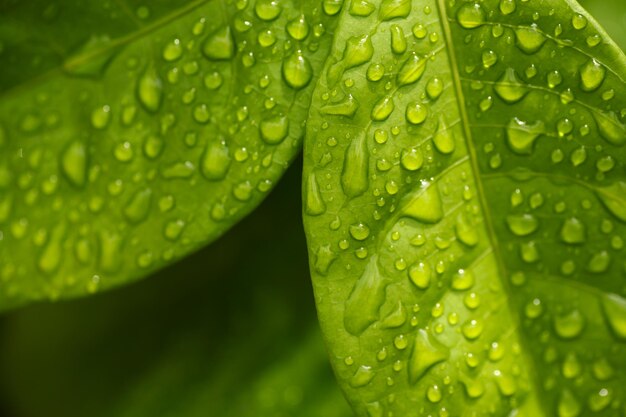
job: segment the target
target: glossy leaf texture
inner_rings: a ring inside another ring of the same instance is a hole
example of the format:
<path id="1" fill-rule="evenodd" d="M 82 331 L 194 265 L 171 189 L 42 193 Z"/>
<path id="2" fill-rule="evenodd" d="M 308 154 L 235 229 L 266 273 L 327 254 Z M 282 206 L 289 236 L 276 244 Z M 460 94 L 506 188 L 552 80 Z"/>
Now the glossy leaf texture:
<path id="1" fill-rule="evenodd" d="M 358 416 L 623 416 L 626 412 L 626 176 L 626 57 L 591 17 L 572 0 L 384 0 L 380 2 L 346 2 L 330 58 L 314 94 L 305 143 L 304 210 L 317 308 L 336 373 Z"/>
<path id="2" fill-rule="evenodd" d="M 144 276 L 214 240 L 256 206 L 272 188 L 300 149 L 313 82 L 328 54 L 336 10 L 317 1 L 156 1 L 146 5 L 138 1 L 80 2 L 10 1 L 0 4 L 0 58 L 2 65 L 0 87 L 0 310 L 36 300 L 78 296 L 109 288 Z"/>
<path id="3" fill-rule="evenodd" d="M 297 212 L 300 196 L 292 190 L 299 187 L 301 164 L 296 163 L 261 206 L 215 243 L 145 280 L 91 297 L 60 303 L 42 303 L 13 311 L 0 316 L 0 415 L 15 417 L 155 417 L 258 417 L 351 417 L 351 412 L 334 379 L 317 324 L 308 275 L 305 244 Z M 262 245 L 269 233 L 277 239 L 272 245 Z M 284 257 L 278 265 L 273 256 L 278 250 Z"/>

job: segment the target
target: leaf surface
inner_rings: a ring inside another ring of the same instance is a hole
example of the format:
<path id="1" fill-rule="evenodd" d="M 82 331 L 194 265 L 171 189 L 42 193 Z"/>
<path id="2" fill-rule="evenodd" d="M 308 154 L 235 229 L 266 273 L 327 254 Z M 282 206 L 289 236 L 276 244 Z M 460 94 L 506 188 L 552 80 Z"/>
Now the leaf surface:
<path id="1" fill-rule="evenodd" d="M 260 0 L 256 2 L 186 1 L 125 1 L 72 3 L 10 0 L 0 4 L 0 58 L 3 66 L 0 81 L 0 310 L 36 300 L 65 298 L 88 294 L 143 277 L 217 238 L 257 205 L 273 187 L 299 150 L 312 87 L 329 49 L 335 10 L 331 3 Z"/>
<path id="2" fill-rule="evenodd" d="M 329 60 L 314 93 L 305 145 L 304 210 L 317 308 L 336 373 L 358 416 L 620 416 L 624 411 L 626 372 L 626 170 L 626 58 L 594 20 L 576 2 L 561 0 L 439 0 L 384 0 L 378 3 L 346 2 Z M 354 6 L 372 4 L 371 11 Z"/>

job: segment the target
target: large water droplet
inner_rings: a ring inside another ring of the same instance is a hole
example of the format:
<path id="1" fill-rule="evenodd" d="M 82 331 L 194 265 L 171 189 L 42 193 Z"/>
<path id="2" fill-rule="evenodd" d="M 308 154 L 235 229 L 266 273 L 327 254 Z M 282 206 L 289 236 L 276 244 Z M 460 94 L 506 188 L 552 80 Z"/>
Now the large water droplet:
<path id="1" fill-rule="evenodd" d="M 426 263 L 420 262 L 411 266 L 408 271 L 409 277 L 411 281 L 414 285 L 420 289 L 427 289 L 430 285 L 432 274 L 431 267 Z"/>
<path id="2" fill-rule="evenodd" d="M 123 211 L 125 218 L 131 223 L 137 224 L 146 219 L 150 209 L 152 200 L 152 190 L 149 188 L 145 188 L 137 191 L 128 202 Z"/>
<path id="3" fill-rule="evenodd" d="M 370 366 L 360 366 L 352 377 L 350 381 L 350 385 L 354 388 L 362 387 L 368 384 L 374 378 L 374 373 Z"/>
<path id="4" fill-rule="evenodd" d="M 282 11 L 282 8 L 277 0 L 257 0 L 255 4 L 255 11 L 257 16 L 261 19 L 266 21 L 270 21 L 275 20 L 279 16 Z"/>
<path id="5" fill-rule="evenodd" d="M 436 149 L 443 154 L 450 154 L 454 151 L 456 146 L 452 131 L 448 126 L 443 113 L 439 117 L 437 129 L 433 139 L 434 144 Z"/>
<path id="6" fill-rule="evenodd" d="M 537 230 L 539 226 L 539 221 L 534 215 L 530 214 L 523 214 L 519 215 L 511 215 L 507 216 L 506 220 L 510 231 L 514 234 L 518 236 L 527 236 L 531 234 Z"/>
<path id="7" fill-rule="evenodd" d="M 305 210 L 308 215 L 315 216 L 322 214 L 326 211 L 326 206 L 321 195 L 318 183 L 316 177 L 315 173 L 310 173 L 307 179 L 305 191 Z"/>
<path id="8" fill-rule="evenodd" d="M 597 124 L 601 136 L 610 143 L 617 146 L 623 146 L 626 142 L 626 125 L 620 122 L 614 112 L 608 112 L 608 113 L 597 111 L 593 111 L 592 113 Z"/>
<path id="9" fill-rule="evenodd" d="M 379 310 L 385 299 L 385 291 L 386 283 L 384 278 L 379 271 L 378 262 L 378 258 L 375 254 L 368 263 L 362 275 L 355 284 L 353 289 L 345 304 L 344 319 L 344 324 L 347 331 L 354 335 L 360 335 L 368 327 L 379 319 Z"/>
<path id="10" fill-rule="evenodd" d="M 393 111 L 395 107 L 393 97 L 388 96 L 380 99 L 374 106 L 371 112 L 371 116 L 372 120 L 377 121 L 384 121 L 390 116 Z"/>
<path id="11" fill-rule="evenodd" d="M 289 132 L 289 119 L 285 116 L 279 116 L 264 120 L 261 122 L 259 127 L 262 139 L 267 143 L 273 145 L 281 143 L 287 136 Z"/>
<path id="12" fill-rule="evenodd" d="M 528 91 L 522 82 L 518 78 L 514 69 L 509 67 L 495 85 L 494 89 L 501 99 L 510 104 L 516 103 L 526 96 Z"/>
<path id="13" fill-rule="evenodd" d="M 137 85 L 137 97 L 146 110 L 153 113 L 158 111 L 162 101 L 163 91 L 163 84 L 154 67 L 155 66 L 149 65 L 139 79 Z"/>
<path id="14" fill-rule="evenodd" d="M 605 294 L 602 299 L 602 305 L 605 316 L 610 328 L 616 337 L 622 340 L 626 340 L 626 299 L 623 298 L 615 294 Z"/>
<path id="15" fill-rule="evenodd" d="M 601 85 L 604 80 L 606 71 L 605 67 L 599 62 L 594 59 L 589 60 L 580 70 L 581 88 L 585 91 L 590 92 L 596 90 Z"/>
<path id="16" fill-rule="evenodd" d="M 409 383 L 415 384 L 435 365 L 446 360 L 449 354 L 447 347 L 442 344 L 423 329 L 418 329 L 413 348 L 408 363 Z"/>
<path id="17" fill-rule="evenodd" d="M 204 56 L 211 60 L 228 60 L 234 57 L 235 53 L 235 41 L 233 37 L 229 26 L 224 26 L 209 35 L 202 45 L 202 52 Z"/>
<path id="18" fill-rule="evenodd" d="M 545 133 L 545 125 L 541 120 L 533 124 L 529 124 L 517 118 L 513 118 L 509 123 L 506 129 L 507 137 L 507 142 L 512 151 L 519 154 L 531 154 L 533 151 L 534 143 L 539 136 Z"/>
<path id="19" fill-rule="evenodd" d="M 517 41 L 517 45 L 524 53 L 531 54 L 535 53 L 543 46 L 547 39 L 541 32 L 538 28 L 536 24 L 532 24 L 531 26 L 518 28 L 515 31 Z"/>
<path id="20" fill-rule="evenodd" d="M 406 216 L 425 223 L 438 223 L 443 217 L 443 206 L 437 185 L 434 183 L 422 182 L 422 186 L 408 195 L 404 198 L 401 212 L 403 216 Z"/>
<path id="21" fill-rule="evenodd" d="M 464 3 L 459 9 L 457 13 L 457 18 L 459 23 L 463 28 L 470 29 L 476 28 L 482 25 L 485 21 L 485 15 L 481 5 L 477 3 Z"/>
<path id="22" fill-rule="evenodd" d="M 572 217 L 564 221 L 563 225 L 560 232 L 560 236 L 563 242 L 570 244 L 580 244 L 586 242 L 586 230 L 585 225 L 581 221 L 576 218 Z"/>
<path id="23" fill-rule="evenodd" d="M 84 187 L 87 177 L 87 166 L 88 160 L 86 147 L 84 143 L 76 140 L 72 142 L 66 147 L 61 156 L 61 165 L 62 171 L 68 180 L 75 186 L 80 187 Z"/>
<path id="24" fill-rule="evenodd" d="M 285 82 L 291 87 L 295 89 L 301 89 L 308 85 L 312 78 L 313 74 L 312 68 L 308 60 L 303 55 L 301 51 L 296 51 L 283 61 L 282 72 Z"/>
<path id="25" fill-rule="evenodd" d="M 403 64 L 399 71 L 397 75 L 397 80 L 398 86 L 403 86 L 411 84 L 417 82 L 421 78 L 425 71 L 426 67 L 426 59 L 421 57 L 417 54 L 413 53 Z"/>
<path id="26" fill-rule="evenodd" d="M 576 309 L 564 314 L 556 315 L 554 319 L 554 330 L 559 337 L 565 339 L 571 339 L 580 335 L 585 327 L 585 318 L 579 310 Z"/>
<path id="27" fill-rule="evenodd" d="M 225 177 L 229 169 L 231 162 L 230 152 L 225 140 L 220 138 L 216 140 L 209 140 L 200 162 L 200 168 L 202 173 L 206 179 L 213 181 L 221 180 Z"/>
<path id="28" fill-rule="evenodd" d="M 364 133 L 354 138 L 346 150 L 342 172 L 341 181 L 342 187 L 344 192 L 348 197 L 353 198 L 365 192 L 369 186 L 368 178 L 369 162 L 369 153 Z"/>

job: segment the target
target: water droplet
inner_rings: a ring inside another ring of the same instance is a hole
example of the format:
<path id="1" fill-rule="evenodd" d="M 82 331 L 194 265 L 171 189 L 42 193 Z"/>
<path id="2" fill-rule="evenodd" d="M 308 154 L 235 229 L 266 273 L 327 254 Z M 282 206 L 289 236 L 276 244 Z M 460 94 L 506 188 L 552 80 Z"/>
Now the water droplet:
<path id="1" fill-rule="evenodd" d="M 344 321 L 345 328 L 350 334 L 359 335 L 368 327 L 379 319 L 379 310 L 385 299 L 385 293 L 386 283 L 384 278 L 379 271 L 378 262 L 378 256 L 372 256 L 363 273 L 356 283 L 349 297 L 345 304 Z"/>
<path id="2" fill-rule="evenodd" d="M 474 285 L 475 281 L 474 274 L 470 271 L 461 269 L 453 276 L 451 285 L 452 289 L 459 291 L 464 291 L 470 289 Z"/>
<path id="3" fill-rule="evenodd" d="M 366 239 L 369 237 L 370 231 L 369 227 L 363 223 L 358 223 L 350 226 L 349 230 L 351 235 L 355 240 L 362 241 Z"/>
<path id="4" fill-rule="evenodd" d="M 393 24 L 390 28 L 391 36 L 391 48 L 394 54 L 402 54 L 406 51 L 407 47 L 407 43 L 403 29 L 398 25 Z"/>
<path id="5" fill-rule="evenodd" d="M 429 287 L 432 275 L 432 271 L 430 266 L 425 263 L 420 262 L 415 264 L 410 267 L 408 272 L 410 280 L 420 289 L 426 289 Z"/>
<path id="6" fill-rule="evenodd" d="M 413 53 L 403 64 L 398 73 L 397 78 L 397 82 L 399 87 L 411 84 L 417 82 L 421 78 L 425 71 L 426 67 L 426 60 L 415 53 Z"/>
<path id="7" fill-rule="evenodd" d="M 335 84 L 341 77 L 345 70 L 361 65 L 371 60 L 374 52 L 374 49 L 369 35 L 368 35 L 350 37 L 346 42 L 342 60 L 330 67 L 328 71 L 328 80 L 330 85 Z"/>
<path id="8" fill-rule="evenodd" d="M 603 113 L 605 112 L 593 111 L 593 115 L 601 135 L 605 139 L 610 143 L 617 146 L 623 146 L 626 142 L 626 125 L 621 123 L 614 112 Z"/>
<path id="9" fill-rule="evenodd" d="M 343 0 L 323 0 L 323 4 L 322 4 L 324 12 L 325 13 L 330 16 L 333 16 L 339 13 L 339 12 L 343 6 Z"/>
<path id="10" fill-rule="evenodd" d="M 482 25 L 485 21 L 485 15 L 481 5 L 477 3 L 464 3 L 459 9 L 457 13 L 457 18 L 459 23 L 463 28 L 470 29 L 476 28 Z"/>
<path id="11" fill-rule="evenodd" d="M 409 217 L 422 222 L 431 224 L 439 222 L 443 217 L 443 207 L 438 188 L 435 183 L 422 182 L 422 186 L 405 197 L 403 201 L 402 215 Z"/>
<path id="12" fill-rule="evenodd" d="M 291 87 L 298 90 L 303 88 L 308 85 L 312 78 L 313 74 L 313 70 L 308 60 L 303 56 L 301 51 L 296 51 L 283 61 L 282 72 L 285 82 Z"/>
<path id="13" fill-rule="evenodd" d="M 214 60 L 228 60 L 234 57 L 235 53 L 235 41 L 229 26 L 224 26 L 209 35 L 202 45 L 202 52 L 207 59 Z"/>
<path id="14" fill-rule="evenodd" d="M 455 141 L 452 132 L 451 128 L 448 127 L 445 118 L 442 113 L 439 117 L 437 129 L 433 139 L 436 149 L 443 154 L 450 154 L 454 152 L 455 148 Z"/>
<path id="15" fill-rule="evenodd" d="M 309 26 L 306 20 L 304 15 L 300 15 L 299 17 L 289 22 L 286 27 L 288 34 L 293 38 L 300 41 L 305 39 L 309 33 Z"/>
<path id="16" fill-rule="evenodd" d="M 422 124 L 426 119 L 428 115 L 428 108 L 424 105 L 417 102 L 412 102 L 407 105 L 405 115 L 408 122 L 412 124 L 417 125 Z"/>
<path id="17" fill-rule="evenodd" d="M 406 321 L 406 312 L 404 307 L 400 301 L 399 301 L 397 306 L 395 310 L 390 313 L 382 322 L 382 327 L 387 329 L 390 328 L 397 328 L 403 325 Z M 395 345 L 401 350 L 403 348 L 398 347 L 398 344 Z M 405 341 L 407 340 L 403 339 Z"/>
<path id="18" fill-rule="evenodd" d="M 508 15 L 512 13 L 516 10 L 516 0 L 501 0 L 499 6 L 500 10 L 503 15 Z"/>
<path id="19" fill-rule="evenodd" d="M 524 85 L 518 79 L 514 69 L 509 67 L 498 81 L 494 88 L 499 97 L 506 102 L 510 104 L 516 103 L 525 97 L 528 92 Z"/>
<path id="20" fill-rule="evenodd" d="M 418 170 L 422 167 L 424 159 L 422 152 L 418 149 L 406 149 L 402 151 L 401 162 L 403 168 L 409 171 L 414 171 Z"/>
<path id="21" fill-rule="evenodd" d="M 344 99 L 338 102 L 325 105 L 320 110 L 321 114 L 332 115 L 337 115 L 349 117 L 353 117 L 355 114 L 359 106 L 358 103 L 350 93 Z"/>
<path id="22" fill-rule="evenodd" d="M 527 155 L 532 153 L 536 139 L 541 135 L 545 133 L 545 126 L 542 121 L 538 121 L 534 124 L 530 124 L 517 118 L 513 118 L 509 123 L 506 129 L 507 137 L 507 142 L 512 151 L 518 154 Z"/>
<path id="23" fill-rule="evenodd" d="M 152 190 L 149 188 L 145 188 L 137 191 L 128 202 L 123 211 L 125 218 L 131 223 L 136 224 L 141 222 L 146 219 L 150 209 L 152 201 Z"/>
<path id="24" fill-rule="evenodd" d="M 585 321 L 584 316 L 576 309 L 564 314 L 556 315 L 554 319 L 554 329 L 556 333 L 560 338 L 567 339 L 575 338 L 581 334 L 585 326 Z"/>
<path id="25" fill-rule="evenodd" d="M 484 50 L 482 54 L 482 61 L 484 68 L 488 69 L 489 68 L 496 64 L 498 60 L 498 56 L 497 55 L 494 51 L 490 50 Z"/>
<path id="26" fill-rule="evenodd" d="M 205 178 L 211 181 L 216 181 L 225 178 L 231 163 L 231 159 L 229 149 L 224 139 L 219 139 L 217 140 L 210 140 L 207 145 L 200 162 L 200 169 Z"/>
<path id="27" fill-rule="evenodd" d="M 606 272 L 610 266 L 611 258 L 610 254 L 606 251 L 601 251 L 601 252 L 594 254 L 589 261 L 586 269 L 590 272 L 598 274 Z"/>
<path id="28" fill-rule="evenodd" d="M 382 0 L 380 7 L 379 14 L 379 18 L 383 21 L 390 20 L 396 18 L 407 18 L 411 11 L 412 4 L 411 0 Z"/>
<path id="29" fill-rule="evenodd" d="M 526 27 L 522 27 L 515 30 L 517 45 L 521 50 L 527 54 L 533 54 L 537 52 L 543 46 L 547 39 L 539 29 L 535 23 L 530 26 Z"/>
<path id="30" fill-rule="evenodd" d="M 369 161 L 369 153 L 364 133 L 351 140 L 352 141 L 346 150 L 342 172 L 341 182 L 344 193 L 349 197 L 353 198 L 362 194 L 368 189 L 369 185 L 368 179 Z"/>
<path id="31" fill-rule="evenodd" d="M 580 71 L 581 87 L 584 91 L 590 92 L 598 89 L 604 80 L 606 71 L 605 67 L 599 62 L 595 59 L 591 59 L 591 60 L 581 67 Z"/>
<path id="32" fill-rule="evenodd" d="M 580 14 L 575 14 L 572 18 L 572 25 L 576 30 L 580 30 L 585 28 L 587 25 L 587 18 L 584 16 Z"/>
<path id="33" fill-rule="evenodd" d="M 466 338 L 471 341 L 477 339 L 482 334 L 483 328 L 482 323 L 478 321 L 473 319 L 466 322 L 462 327 L 462 332 L 465 337 Z"/>
<path id="34" fill-rule="evenodd" d="M 598 412 L 603 410 L 608 407 L 612 400 L 612 392 L 605 388 L 603 388 L 598 391 L 593 393 L 589 396 L 588 403 L 589 409 L 593 412 Z"/>
<path id="35" fill-rule="evenodd" d="M 275 20 L 279 16 L 282 11 L 282 9 L 278 1 L 274 0 L 257 0 L 255 4 L 255 10 L 256 14 L 261 20 L 270 21 Z"/>
<path id="36" fill-rule="evenodd" d="M 585 225 L 581 221 L 573 217 L 565 220 L 560 232 L 560 236 L 563 242 L 570 244 L 580 244 L 586 242 L 586 230 Z"/>
<path id="37" fill-rule="evenodd" d="M 94 128 L 100 130 L 105 128 L 108 126 L 111 116 L 111 108 L 107 105 L 99 107 L 94 110 L 91 115 L 91 123 Z"/>
<path id="38" fill-rule="evenodd" d="M 367 385 L 374 377 L 374 373 L 371 367 L 363 365 L 358 368 L 358 369 L 352 377 L 350 381 L 350 385 L 354 388 L 362 387 Z"/>
<path id="39" fill-rule="evenodd" d="M 100 244 L 100 250 L 99 265 L 103 272 L 112 274 L 117 272 L 121 266 L 124 258 L 122 254 L 122 248 L 124 241 L 120 235 L 112 231 L 102 231 L 99 236 Z"/>
<path id="40" fill-rule="evenodd" d="M 540 258 L 539 252 L 536 243 L 533 241 L 529 242 L 523 243 L 520 246 L 520 254 L 523 261 L 527 263 L 532 263 L 537 262 Z"/>
<path id="41" fill-rule="evenodd" d="M 442 393 L 438 385 L 431 385 L 427 390 L 426 396 L 428 400 L 432 403 L 437 403 L 441 401 L 442 399 Z"/>
<path id="42" fill-rule="evenodd" d="M 379 100 L 374 106 L 371 112 L 371 116 L 372 120 L 377 121 L 383 121 L 387 119 L 391 114 L 395 108 L 394 102 L 392 96 L 387 96 Z"/>
<path id="43" fill-rule="evenodd" d="M 179 39 L 173 39 L 172 41 L 167 43 L 164 48 L 162 54 L 164 60 L 170 62 L 176 61 L 182 56 L 183 50 L 181 43 Z"/>
<path id="44" fill-rule="evenodd" d="M 87 165 L 88 163 L 87 150 L 84 143 L 76 140 L 72 142 L 66 147 L 61 156 L 61 165 L 62 171 L 71 184 L 77 187 L 82 187 L 85 185 L 87 178 Z"/>
<path id="45" fill-rule="evenodd" d="M 352 0 L 349 11 L 351 15 L 355 16 L 366 17 L 372 14 L 376 10 L 376 6 L 370 2 L 366 0 Z"/>
<path id="46" fill-rule="evenodd" d="M 511 215 L 507 216 L 506 220 L 510 231 L 514 234 L 518 236 L 527 236 L 531 234 L 537 230 L 539 226 L 539 221 L 534 215 L 530 214 L 523 214 L 519 215 Z"/>
<path id="47" fill-rule="evenodd" d="M 162 81 L 159 77 L 155 68 L 151 65 L 146 68 L 146 69 L 138 81 L 137 86 L 137 97 L 146 110 L 153 113 L 158 111 L 162 102 L 163 90 L 163 86 Z"/>
<path id="48" fill-rule="evenodd" d="M 58 224 L 53 230 L 49 240 L 42 252 L 37 263 L 38 268 L 45 274 L 50 275 L 57 271 L 63 258 L 63 244 L 66 229 L 64 224 Z"/>
<path id="49" fill-rule="evenodd" d="M 318 183 L 316 177 L 315 173 L 310 173 L 307 179 L 305 191 L 305 210 L 308 215 L 315 216 L 322 214 L 326 211 L 326 206 L 321 195 Z"/>
<path id="50" fill-rule="evenodd" d="M 125 163 L 131 161 L 134 156 L 134 152 L 131 143 L 127 141 L 125 141 L 115 146 L 114 151 L 114 155 L 117 160 Z"/>
<path id="51" fill-rule="evenodd" d="M 330 245 L 321 245 L 316 252 L 315 261 L 314 267 L 316 271 L 322 275 L 326 276 L 331 265 L 336 258 L 336 256 L 331 249 Z"/>
<path id="52" fill-rule="evenodd" d="M 626 299 L 623 298 L 615 294 L 607 294 L 602 297 L 602 305 L 605 317 L 614 335 L 621 340 L 626 340 Z"/>
<path id="53" fill-rule="evenodd" d="M 426 86 L 426 92 L 429 97 L 433 100 L 437 99 L 441 95 L 443 91 L 444 85 L 442 80 L 438 77 L 432 77 L 428 82 Z"/>
<path id="54" fill-rule="evenodd" d="M 265 120 L 261 122 L 259 127 L 261 136 L 264 141 L 269 144 L 274 145 L 281 143 L 287 136 L 289 132 L 289 119 L 283 115 L 279 117 L 275 117 Z"/>

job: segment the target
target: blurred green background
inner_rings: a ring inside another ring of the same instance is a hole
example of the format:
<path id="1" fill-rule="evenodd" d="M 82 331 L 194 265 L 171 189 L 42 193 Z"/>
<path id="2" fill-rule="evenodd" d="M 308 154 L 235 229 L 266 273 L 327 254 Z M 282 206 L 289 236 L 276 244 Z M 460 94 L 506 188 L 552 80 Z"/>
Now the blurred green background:
<path id="1" fill-rule="evenodd" d="M 253 214 L 216 243 L 145 281 L 91 298 L 56 304 L 41 304 L 16 311 L 0 318 L 0 416 L 21 417 L 195 417 L 349 417 L 351 413 L 333 379 L 316 321 L 312 291 L 309 281 L 306 250 L 300 215 L 300 163 L 296 163 L 264 204 Z M 582 4 L 595 16 L 619 45 L 626 50 L 626 0 L 583 0 Z"/>

